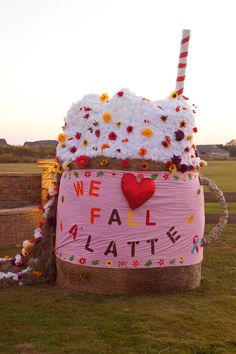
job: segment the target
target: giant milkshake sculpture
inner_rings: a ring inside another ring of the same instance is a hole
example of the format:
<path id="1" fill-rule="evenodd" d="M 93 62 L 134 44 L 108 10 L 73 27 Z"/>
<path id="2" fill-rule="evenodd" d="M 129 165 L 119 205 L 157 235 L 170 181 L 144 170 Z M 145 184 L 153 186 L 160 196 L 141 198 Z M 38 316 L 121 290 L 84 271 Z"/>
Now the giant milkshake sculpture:
<path id="1" fill-rule="evenodd" d="M 41 240 L 36 248 L 53 250 L 55 257 L 50 253 L 41 252 L 42 257 L 45 261 L 43 272 L 48 275 L 56 262 L 57 273 L 56 280 L 60 285 L 80 291 L 109 294 L 124 293 L 144 293 L 187 290 L 199 286 L 201 277 L 201 265 L 203 258 L 203 246 L 211 241 L 223 228 L 227 220 L 227 210 L 222 192 L 210 180 L 200 177 L 200 169 L 206 163 L 199 158 L 192 138 L 197 131 L 195 124 L 196 107 L 183 94 L 190 31 L 183 30 L 176 83 L 176 90 L 165 100 L 151 101 L 142 97 L 138 97 L 127 89 L 120 90 L 110 99 L 108 94 L 96 95 L 88 95 L 71 107 L 65 119 L 64 131 L 58 136 L 57 158 L 58 172 L 62 172 L 61 176 L 56 175 L 55 185 L 49 192 L 49 199 L 44 209 L 45 225 L 39 229 L 32 240 L 25 243 L 22 253 L 30 253 L 36 240 Z M 219 222 L 205 240 L 204 235 L 204 201 L 203 184 L 208 186 L 219 200 L 221 215 Z M 52 221 L 56 214 L 56 232 Z M 40 252 L 34 257 L 40 258 Z M 23 259 L 18 257 L 18 263 Z"/>

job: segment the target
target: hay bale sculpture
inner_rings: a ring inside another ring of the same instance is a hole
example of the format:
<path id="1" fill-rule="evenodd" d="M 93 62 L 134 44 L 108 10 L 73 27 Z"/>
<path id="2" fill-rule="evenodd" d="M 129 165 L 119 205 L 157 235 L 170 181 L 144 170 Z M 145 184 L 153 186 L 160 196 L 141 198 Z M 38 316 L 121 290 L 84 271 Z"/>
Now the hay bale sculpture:
<path id="1" fill-rule="evenodd" d="M 195 121 L 196 105 L 189 105 L 189 100 L 183 94 L 190 31 L 183 30 L 175 91 L 165 100 L 152 101 L 135 95 L 127 89 L 121 89 L 110 100 L 108 94 L 96 95 L 88 95 L 71 107 L 65 119 L 64 133 L 59 134 L 56 161 L 56 170 L 53 186 L 49 189 L 48 201 L 44 208 L 44 218 L 31 240 L 24 241 L 22 250 L 16 257 L 1 259 L 6 271 L 1 273 L 2 283 L 16 280 L 23 283 L 40 277 L 49 281 L 55 281 L 62 286 L 83 292 L 107 294 L 134 293 L 143 293 L 190 290 L 199 286 L 201 277 L 201 265 L 203 258 L 203 246 L 213 240 L 226 223 L 228 214 L 223 195 L 213 182 L 200 176 L 200 169 L 206 164 L 198 156 L 193 140 L 193 134 L 197 132 Z M 203 184 L 208 186 L 220 201 L 221 219 L 205 240 L 204 235 L 204 201 Z"/>

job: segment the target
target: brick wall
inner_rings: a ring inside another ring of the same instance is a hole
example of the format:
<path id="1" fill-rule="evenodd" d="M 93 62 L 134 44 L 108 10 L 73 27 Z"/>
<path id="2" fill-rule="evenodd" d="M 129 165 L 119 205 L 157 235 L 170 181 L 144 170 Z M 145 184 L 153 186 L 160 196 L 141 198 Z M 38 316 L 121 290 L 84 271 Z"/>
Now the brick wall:
<path id="1" fill-rule="evenodd" d="M 27 206 L 32 205 L 37 205 L 41 204 L 41 173 L 0 173 L 0 209 L 7 208 L 14 208 Z"/>

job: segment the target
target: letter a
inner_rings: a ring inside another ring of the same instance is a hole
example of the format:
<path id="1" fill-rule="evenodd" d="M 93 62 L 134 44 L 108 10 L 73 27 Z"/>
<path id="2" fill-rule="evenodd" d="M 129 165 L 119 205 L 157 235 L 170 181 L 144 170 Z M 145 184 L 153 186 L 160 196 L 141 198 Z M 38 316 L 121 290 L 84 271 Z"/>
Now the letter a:
<path id="1" fill-rule="evenodd" d="M 117 209 L 113 209 L 110 217 L 108 223 L 110 226 L 113 222 L 117 222 L 119 226 L 120 224 L 121 226 L 121 220 Z"/>
<path id="2" fill-rule="evenodd" d="M 111 241 L 106 250 L 104 253 L 105 256 L 109 254 L 107 253 L 112 253 L 114 257 L 117 257 L 117 250 L 115 241 Z"/>

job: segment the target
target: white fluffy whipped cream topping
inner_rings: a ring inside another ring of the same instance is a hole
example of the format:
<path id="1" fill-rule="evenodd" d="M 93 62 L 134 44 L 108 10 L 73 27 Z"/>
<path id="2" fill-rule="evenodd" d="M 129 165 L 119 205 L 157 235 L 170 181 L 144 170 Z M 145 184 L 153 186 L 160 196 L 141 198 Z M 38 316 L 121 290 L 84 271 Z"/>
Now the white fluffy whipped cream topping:
<path id="1" fill-rule="evenodd" d="M 122 89 L 110 99 L 106 101 L 102 101 L 99 95 L 90 94 L 71 106 L 65 118 L 65 122 L 64 133 L 59 141 L 57 149 L 57 156 L 61 162 L 70 161 L 74 161 L 79 155 L 86 155 L 92 158 L 100 156 L 109 157 L 119 159 L 140 159 L 151 160 L 165 163 L 171 160 L 174 155 L 181 157 L 181 164 L 197 167 L 200 160 L 195 153 L 195 147 L 193 143 L 193 137 L 195 125 L 195 116 L 194 106 L 190 106 L 185 98 L 170 99 L 151 101 L 135 95 L 127 89 Z"/>

